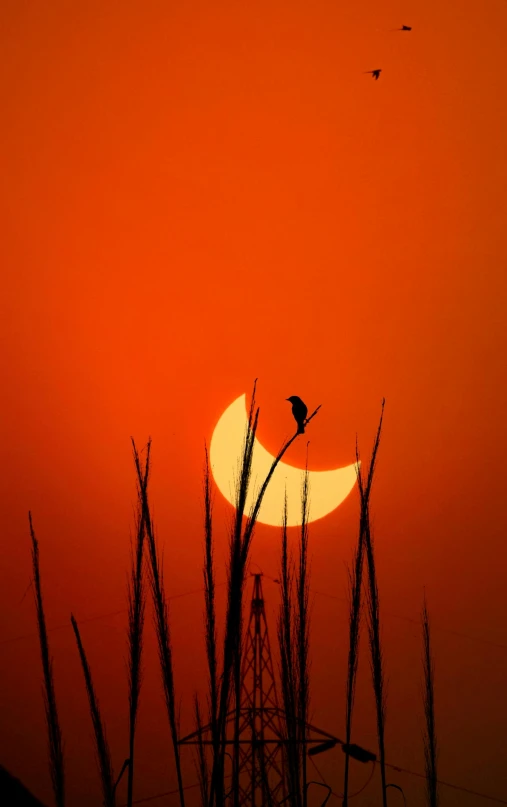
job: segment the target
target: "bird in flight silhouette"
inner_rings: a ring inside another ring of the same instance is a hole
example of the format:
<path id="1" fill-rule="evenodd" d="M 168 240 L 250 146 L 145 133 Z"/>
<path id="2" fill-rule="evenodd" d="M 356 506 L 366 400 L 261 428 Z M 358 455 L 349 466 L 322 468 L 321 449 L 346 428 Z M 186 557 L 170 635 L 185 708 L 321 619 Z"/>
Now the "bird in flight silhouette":
<path id="1" fill-rule="evenodd" d="M 301 399 L 297 396 L 292 396 L 285 400 L 291 402 L 292 406 L 292 412 L 297 424 L 298 428 L 298 434 L 304 434 L 304 423 L 308 413 L 307 407 Z"/>
<path id="2" fill-rule="evenodd" d="M 383 71 L 381 69 L 377 69 L 375 70 L 369 71 L 365 71 L 365 73 L 373 74 L 372 75 L 372 77 L 376 80 L 378 80 L 381 72 Z"/>
<path id="3" fill-rule="evenodd" d="M 412 30 L 411 26 L 402 25 L 401 29 L 398 30 L 405 31 L 410 31 Z"/>

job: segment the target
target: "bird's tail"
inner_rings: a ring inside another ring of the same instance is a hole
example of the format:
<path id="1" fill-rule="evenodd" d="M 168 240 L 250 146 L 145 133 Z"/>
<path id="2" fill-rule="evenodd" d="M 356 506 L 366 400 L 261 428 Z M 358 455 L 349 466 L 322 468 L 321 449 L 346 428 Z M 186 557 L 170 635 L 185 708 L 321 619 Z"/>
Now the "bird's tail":
<path id="1" fill-rule="evenodd" d="M 305 433 L 305 429 L 304 424 L 299 424 L 298 427 L 298 434 L 303 434 Z"/>

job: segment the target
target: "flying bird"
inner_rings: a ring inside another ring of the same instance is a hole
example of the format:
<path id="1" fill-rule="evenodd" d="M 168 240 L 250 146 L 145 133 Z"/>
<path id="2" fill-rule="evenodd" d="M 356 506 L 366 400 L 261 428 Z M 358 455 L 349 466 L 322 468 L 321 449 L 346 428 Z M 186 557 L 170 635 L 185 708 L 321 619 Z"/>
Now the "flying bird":
<path id="1" fill-rule="evenodd" d="M 298 428 L 297 434 L 304 434 L 304 425 L 308 412 L 308 408 L 301 399 L 297 396 L 292 396 L 285 400 L 291 402 L 292 406 L 292 412 L 297 424 Z"/>
<path id="2" fill-rule="evenodd" d="M 372 77 L 376 80 L 378 80 L 381 72 L 383 71 L 381 69 L 377 69 L 375 70 L 369 71 L 365 71 L 365 73 L 373 74 L 372 75 Z"/>
<path id="3" fill-rule="evenodd" d="M 402 28 L 398 30 L 405 31 L 410 31 L 412 30 L 411 26 L 402 25 Z"/>

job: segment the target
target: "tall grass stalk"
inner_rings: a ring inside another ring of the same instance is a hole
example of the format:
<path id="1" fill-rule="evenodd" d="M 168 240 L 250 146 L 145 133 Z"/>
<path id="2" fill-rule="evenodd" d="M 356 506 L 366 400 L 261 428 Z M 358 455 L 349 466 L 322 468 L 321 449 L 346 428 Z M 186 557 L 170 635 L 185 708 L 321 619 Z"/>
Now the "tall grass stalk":
<path id="1" fill-rule="evenodd" d="M 225 736 L 227 715 L 229 709 L 233 672 L 238 670 L 239 658 L 241 650 L 242 606 L 246 566 L 252 538 L 258 514 L 267 488 L 277 466 L 290 446 L 299 435 L 299 431 L 286 441 L 275 458 L 267 475 L 256 497 L 243 530 L 243 520 L 251 476 L 252 460 L 259 415 L 255 402 L 256 381 L 255 380 L 242 454 L 239 476 L 236 487 L 236 510 L 231 537 L 228 570 L 228 594 L 223 655 L 223 669 L 221 680 L 218 714 L 218 730 L 220 738 L 220 753 L 217 762 L 213 767 L 210 801 L 212 807 L 215 799 L 218 807 L 223 803 L 224 785 Z M 320 405 L 305 421 L 306 426 L 318 412 Z"/>
<path id="2" fill-rule="evenodd" d="M 109 748 L 96 694 L 93 683 L 91 672 L 79 631 L 78 625 L 73 615 L 71 615 L 71 621 L 76 639 L 88 697 L 95 738 L 96 752 L 100 775 L 104 807 L 115 807 L 115 794 L 114 777 Z"/>
<path id="3" fill-rule="evenodd" d="M 215 592 L 214 560 L 213 553 L 213 530 L 211 474 L 208 451 L 205 445 L 204 490 L 204 516 L 205 558 L 203 571 L 205 598 L 205 633 L 206 653 L 208 670 L 209 706 L 209 719 L 212 747 L 212 754 L 213 764 L 218 760 L 220 739 L 218 731 L 217 719 L 219 683 L 217 676 L 217 642 Z M 210 796 L 208 787 L 206 799 Z"/>
<path id="4" fill-rule="evenodd" d="M 345 746 L 347 750 L 351 742 L 352 720 L 359 654 L 360 627 L 362 606 L 362 593 L 366 522 L 369 511 L 369 501 L 374 475 L 376 458 L 380 440 L 380 425 L 376 437 L 365 483 L 361 474 L 361 466 L 358 446 L 356 440 L 356 469 L 360 494 L 360 514 L 358 540 L 352 568 L 349 572 L 349 642 L 348 665 L 346 692 L 346 742 Z M 344 787 L 343 806 L 348 807 L 349 768 L 350 757 L 346 749 L 344 776 Z"/>
<path id="5" fill-rule="evenodd" d="M 201 712 L 197 693 L 194 697 L 194 710 L 198 744 L 196 752 L 196 766 L 199 783 L 202 807 L 207 807 L 209 796 L 209 776 L 205 745 L 203 739 L 203 726 Z"/>
<path id="6" fill-rule="evenodd" d="M 434 706 L 434 665 L 431 650 L 431 638 L 429 617 L 425 597 L 424 599 L 422 615 L 423 649 L 424 691 L 424 708 L 426 723 L 426 728 L 424 738 L 425 763 L 428 807 L 438 807 L 437 757 L 438 753 L 436 734 Z"/>
<path id="7" fill-rule="evenodd" d="M 254 444 L 259 414 L 259 410 L 255 410 L 255 382 L 249 413 L 241 460 L 240 471 L 236 486 L 235 515 L 229 545 L 229 557 L 227 575 L 228 593 L 223 653 L 223 664 L 218 709 L 217 728 L 220 741 L 220 752 L 213 766 L 210 800 L 211 807 L 215 798 L 217 807 L 221 807 L 224 800 L 224 780 L 226 724 L 230 701 L 234 671 L 237 678 L 237 666 L 240 653 L 242 629 L 242 603 L 245 573 L 245 562 L 242 555 L 242 536 L 243 514 L 245 509 L 250 479 Z M 233 762 L 233 794 L 237 789 L 234 774 L 235 766 Z"/>
<path id="8" fill-rule="evenodd" d="M 65 807 L 65 784 L 64 767 L 63 744 L 57 709 L 52 664 L 49 648 L 43 602 L 40 574 L 38 542 L 34 533 L 31 512 L 29 512 L 29 525 L 32 544 L 32 558 L 34 589 L 36 610 L 44 683 L 44 688 L 43 692 L 46 722 L 48 731 L 49 759 L 50 772 L 56 807 Z"/>
<path id="9" fill-rule="evenodd" d="M 280 675 L 284 713 L 285 744 L 284 750 L 288 795 L 290 807 L 301 807 L 300 774 L 300 759 L 299 748 L 297 744 L 298 734 L 298 717 L 296 700 L 297 694 L 297 671 L 294 644 L 294 607 L 292 599 L 293 575 L 293 561 L 289 556 L 287 526 L 287 497 L 285 494 L 282 531 L 281 570 L 280 576 L 281 592 L 281 602 L 278 623 L 278 640 L 280 652 Z"/>
<path id="10" fill-rule="evenodd" d="M 133 789 L 135 762 L 135 737 L 142 678 L 142 661 L 143 635 L 145 612 L 145 592 L 143 570 L 143 561 L 146 527 L 143 508 L 140 503 L 147 495 L 150 467 L 150 452 L 151 446 L 148 442 L 145 464 L 143 469 L 133 440 L 131 437 L 135 465 L 141 472 L 137 480 L 138 503 L 136 521 L 136 541 L 132 559 L 132 565 L 128 590 L 128 676 L 129 698 L 129 745 L 127 795 L 127 807 L 132 807 L 133 799 Z"/>
<path id="11" fill-rule="evenodd" d="M 309 475 L 306 469 L 303 484 L 301 498 L 301 521 L 299 563 L 298 573 L 296 581 L 297 605 L 296 630 L 297 685 L 298 739 L 298 746 L 300 753 L 302 800 L 303 807 L 307 806 L 308 793 L 307 782 L 307 727 L 309 712 L 309 590 L 308 567 L 308 528 L 309 506 Z"/>
<path id="12" fill-rule="evenodd" d="M 175 704 L 175 697 L 170 630 L 167 601 L 164 583 L 162 563 L 159 557 L 151 515 L 147 488 L 143 487 L 144 472 L 141 467 L 138 453 L 134 444 L 134 458 L 137 475 L 139 503 L 144 520 L 150 565 L 150 582 L 155 615 L 155 626 L 157 638 L 162 679 L 176 769 L 180 802 L 181 807 L 185 807 L 185 799 L 181 768 L 180 751 L 178 743 L 178 723 Z M 148 453 L 151 446 L 151 438 L 148 442 Z"/>
<path id="13" fill-rule="evenodd" d="M 349 610 L 349 639 L 348 668 L 346 690 L 346 749 L 351 745 L 352 719 L 359 653 L 361 606 L 361 597 L 364 550 L 364 530 L 361 518 L 357 546 L 353 566 L 349 574 L 350 605 Z M 343 807 L 348 807 L 349 767 L 350 756 L 346 751 L 344 774 Z"/>
<path id="14" fill-rule="evenodd" d="M 364 541 L 368 572 L 367 598 L 368 610 L 368 628 L 372 677 L 376 706 L 377 729 L 379 748 L 379 760 L 381 779 L 383 807 L 387 807 L 385 745 L 385 716 L 386 712 L 382 649 L 380 633 L 379 598 L 376 574 L 373 540 L 370 526 L 369 499 L 374 473 L 376 460 L 381 434 L 385 401 L 383 399 L 380 419 L 374 443 L 368 476 L 365 487 L 359 465 L 359 457 L 357 451 L 358 482 L 361 505 L 361 521 L 364 531 Z"/>

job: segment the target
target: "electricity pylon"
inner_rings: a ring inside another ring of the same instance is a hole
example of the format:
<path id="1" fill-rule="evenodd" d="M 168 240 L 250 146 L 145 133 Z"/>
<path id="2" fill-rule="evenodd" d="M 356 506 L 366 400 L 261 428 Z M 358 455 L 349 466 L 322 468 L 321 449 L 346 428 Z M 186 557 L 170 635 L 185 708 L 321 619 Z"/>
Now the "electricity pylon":
<path id="1" fill-rule="evenodd" d="M 246 744 L 239 743 L 239 783 L 241 804 L 255 807 L 279 803 L 286 796 L 282 742 L 284 738 L 281 712 L 278 706 L 276 686 L 262 589 L 261 574 L 254 574 L 254 581 L 249 620 L 245 638 L 242 661 L 241 680 L 240 737 L 248 737 L 250 742 Z"/>
<path id="2" fill-rule="evenodd" d="M 227 714 L 227 727 L 233 729 L 232 736 L 226 732 L 226 745 L 233 746 L 234 757 L 237 761 L 237 776 L 240 807 L 276 807 L 287 799 L 283 746 L 288 742 L 298 742 L 297 738 L 287 738 L 284 731 L 285 715 L 278 705 L 277 692 L 266 617 L 261 578 L 262 574 L 253 574 L 254 580 L 249 619 L 243 645 L 241 672 L 239 722 L 238 731 L 234 731 L 237 710 L 233 709 Z M 333 747 L 339 739 L 307 723 L 306 745 L 313 746 L 327 742 Z M 178 741 L 182 745 L 211 745 L 211 726 L 209 724 Z M 233 803 L 232 790 L 228 799 Z"/>

